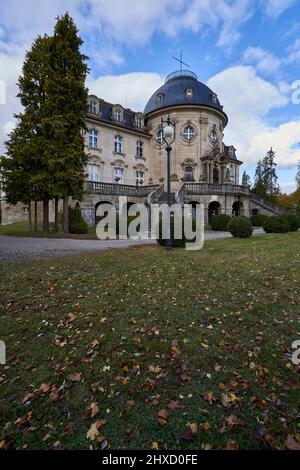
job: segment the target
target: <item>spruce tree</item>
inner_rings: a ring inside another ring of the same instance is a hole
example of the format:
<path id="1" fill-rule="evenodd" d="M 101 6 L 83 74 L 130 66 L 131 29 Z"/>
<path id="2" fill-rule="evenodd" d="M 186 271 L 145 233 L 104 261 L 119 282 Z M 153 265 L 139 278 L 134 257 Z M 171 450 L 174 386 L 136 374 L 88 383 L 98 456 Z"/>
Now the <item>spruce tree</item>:
<path id="1" fill-rule="evenodd" d="M 252 192 L 258 195 L 271 202 L 275 202 L 280 193 L 280 188 L 277 182 L 278 179 L 276 170 L 275 153 L 271 146 L 271 148 L 263 159 L 258 161 L 255 174 L 255 179 L 254 186 Z"/>
<path id="2" fill-rule="evenodd" d="M 6 144 L 6 156 L 1 158 L 1 171 L 6 198 L 9 203 L 15 204 L 19 201 L 28 204 L 31 210 L 31 202 L 43 199 L 49 200 L 48 187 L 47 167 L 44 157 L 44 136 L 42 120 L 46 98 L 45 88 L 48 72 L 49 46 L 52 39 L 47 36 L 39 37 L 34 42 L 30 51 L 26 53 L 26 57 L 23 65 L 22 74 L 18 82 L 19 91 L 18 96 L 23 106 L 23 111 L 15 116 L 17 123 Z M 48 229 L 48 208 L 44 213 L 44 230 Z M 31 211 L 29 211 L 29 217 L 31 220 Z"/>
<path id="3" fill-rule="evenodd" d="M 50 48 L 49 75 L 46 85 L 46 92 L 47 96 L 45 124 L 47 128 L 47 135 L 46 158 L 48 163 L 51 194 L 55 197 L 63 197 L 63 231 L 68 233 L 68 215 L 69 197 L 80 199 L 83 194 L 83 185 L 85 177 L 85 166 L 89 158 L 84 151 L 84 142 L 83 131 L 86 127 L 85 119 L 86 115 L 88 92 L 85 84 L 88 68 L 86 63 L 87 57 L 81 53 L 82 40 L 78 35 L 78 31 L 71 17 L 67 13 L 63 16 L 57 18 L 53 39 Z"/>

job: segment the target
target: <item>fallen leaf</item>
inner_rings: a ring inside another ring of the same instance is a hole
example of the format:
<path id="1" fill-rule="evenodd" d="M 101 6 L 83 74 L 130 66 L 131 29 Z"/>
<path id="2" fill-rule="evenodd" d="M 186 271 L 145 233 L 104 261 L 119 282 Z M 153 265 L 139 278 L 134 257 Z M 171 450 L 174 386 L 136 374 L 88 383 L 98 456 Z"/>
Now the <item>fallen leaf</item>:
<path id="1" fill-rule="evenodd" d="M 80 373 L 76 373 L 78 374 L 72 374 L 67 377 L 68 380 L 72 382 L 80 382 L 81 380 L 81 376 L 82 374 Z"/>

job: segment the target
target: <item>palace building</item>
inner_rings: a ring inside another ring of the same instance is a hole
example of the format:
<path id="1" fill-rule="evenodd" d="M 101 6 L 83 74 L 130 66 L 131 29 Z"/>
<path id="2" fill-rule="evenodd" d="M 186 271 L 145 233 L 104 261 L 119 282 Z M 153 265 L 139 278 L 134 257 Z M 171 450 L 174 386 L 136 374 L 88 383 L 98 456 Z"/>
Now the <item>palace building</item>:
<path id="1" fill-rule="evenodd" d="M 243 163 L 237 158 L 235 146 L 224 144 L 223 135 L 228 119 L 216 93 L 198 80 L 196 75 L 189 71 L 181 70 L 168 75 L 164 85 L 151 96 L 143 112 L 136 113 L 117 104 L 111 104 L 95 96 L 89 96 L 89 105 L 87 119 L 86 147 L 91 159 L 87 168 L 88 178 L 85 195 L 81 205 L 84 216 L 90 225 L 94 225 L 96 209 L 103 202 L 119 203 L 119 196 L 127 196 L 128 204 L 135 202 L 166 202 L 167 164 L 165 145 L 162 138 L 161 119 L 169 117 L 175 124 L 175 140 L 172 145 L 171 160 L 171 177 L 172 201 L 191 204 L 204 203 L 207 223 L 213 215 L 221 213 L 250 216 L 254 213 L 274 214 L 280 212 L 277 207 L 250 193 L 248 183 L 240 184 L 240 167 Z"/>
<path id="2" fill-rule="evenodd" d="M 240 167 L 242 163 L 237 157 L 234 145 L 226 145 L 223 140 L 223 135 L 228 119 L 216 93 L 199 81 L 194 73 L 184 70 L 180 70 L 169 75 L 166 79 L 164 85 L 151 96 L 143 112 L 135 112 L 118 104 L 112 104 L 90 94 L 86 119 L 85 146 L 90 159 L 86 169 L 85 193 L 80 205 L 84 217 L 91 226 L 97 222 L 96 212 L 99 205 L 108 202 L 113 203 L 118 209 L 123 196 L 128 205 L 138 202 L 148 204 L 166 202 L 167 166 L 166 146 L 162 138 L 161 121 L 169 116 L 175 127 L 175 140 L 172 145 L 171 158 L 171 178 L 172 202 L 196 204 L 204 203 L 207 224 L 212 216 L 221 213 L 250 216 L 255 213 L 263 213 L 269 215 L 280 214 L 279 208 L 250 193 L 247 180 L 240 182 Z M 26 208 L 10 206 L 2 202 L 2 223 L 7 223 L 28 218 Z"/>

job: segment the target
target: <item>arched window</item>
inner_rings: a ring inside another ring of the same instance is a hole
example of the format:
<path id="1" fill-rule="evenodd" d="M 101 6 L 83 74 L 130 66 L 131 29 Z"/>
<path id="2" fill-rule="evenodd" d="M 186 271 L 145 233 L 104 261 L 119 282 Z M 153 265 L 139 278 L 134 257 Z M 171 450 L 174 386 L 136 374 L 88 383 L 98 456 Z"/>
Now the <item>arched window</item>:
<path id="1" fill-rule="evenodd" d="M 163 93 L 159 93 L 157 96 L 157 102 L 161 102 L 163 100 L 164 96 L 164 94 Z"/>
<path id="2" fill-rule="evenodd" d="M 218 137 L 217 139 L 217 134 L 215 129 L 213 127 L 209 133 L 209 137 L 210 141 L 213 145 L 216 144 Z"/>
<path id="3" fill-rule="evenodd" d="M 89 129 L 89 147 L 93 148 L 97 148 L 98 144 L 98 131 L 94 129 Z"/>
<path id="4" fill-rule="evenodd" d="M 114 117 L 115 121 L 120 122 L 121 122 L 122 117 L 122 113 L 120 109 L 116 109 L 114 112 Z"/>
<path id="5" fill-rule="evenodd" d="M 196 132 L 193 126 L 189 125 L 188 125 L 184 128 L 183 132 L 183 136 L 185 140 L 190 142 L 191 141 L 195 139 L 196 133 Z"/>
<path id="6" fill-rule="evenodd" d="M 184 181 L 189 182 L 193 181 L 194 179 L 194 171 L 193 166 L 189 165 L 186 165 L 184 168 Z"/>
<path id="7" fill-rule="evenodd" d="M 143 156 L 143 143 L 142 141 L 138 141 L 136 147 L 136 155 L 138 158 L 142 158 Z"/>
<path id="8" fill-rule="evenodd" d="M 116 135 L 115 138 L 115 153 L 122 153 L 123 148 L 122 141 L 122 137 L 118 135 Z"/>

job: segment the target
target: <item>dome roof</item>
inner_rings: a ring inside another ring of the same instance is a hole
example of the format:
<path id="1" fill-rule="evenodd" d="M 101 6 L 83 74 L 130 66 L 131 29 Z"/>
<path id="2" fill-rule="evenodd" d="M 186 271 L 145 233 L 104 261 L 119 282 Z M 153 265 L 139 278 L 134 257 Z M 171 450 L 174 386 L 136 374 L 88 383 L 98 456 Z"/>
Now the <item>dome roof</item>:
<path id="1" fill-rule="evenodd" d="M 216 94 L 207 86 L 197 80 L 197 76 L 192 72 L 183 70 L 183 71 L 174 72 L 167 77 L 164 85 L 157 90 L 150 98 L 145 108 L 144 113 L 146 117 L 153 112 L 170 106 L 187 105 L 200 105 L 215 109 L 222 113 L 227 121 L 228 120 L 226 114 L 225 114 Z"/>

